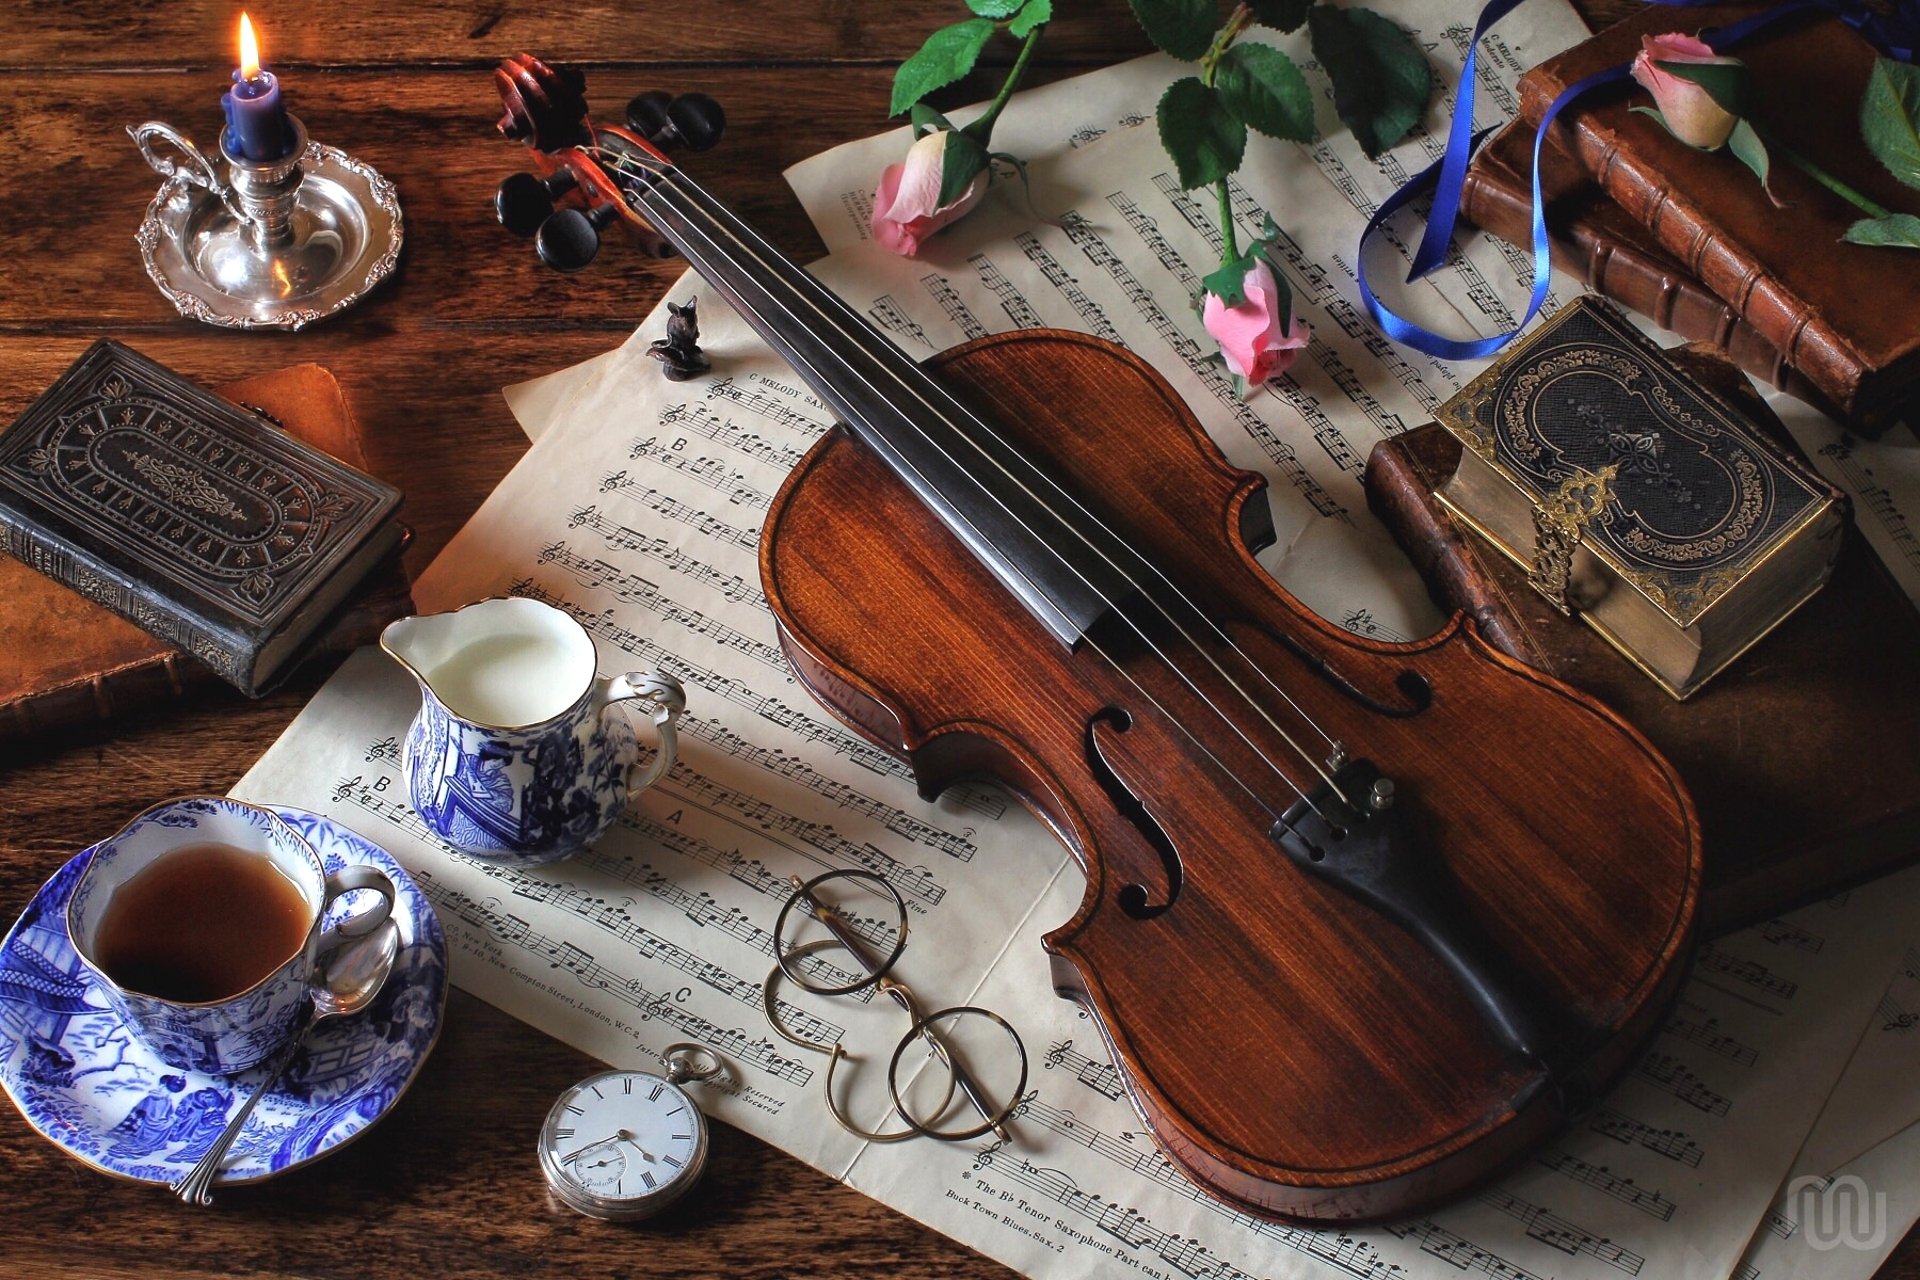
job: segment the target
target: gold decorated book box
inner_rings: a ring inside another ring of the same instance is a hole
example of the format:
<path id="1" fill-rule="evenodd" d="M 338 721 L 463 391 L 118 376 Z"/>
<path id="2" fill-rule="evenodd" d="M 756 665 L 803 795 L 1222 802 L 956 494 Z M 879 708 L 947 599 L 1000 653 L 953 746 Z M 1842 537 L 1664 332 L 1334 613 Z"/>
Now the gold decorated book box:
<path id="1" fill-rule="evenodd" d="M 1610 305 L 1589 296 L 1566 308 L 1480 374 L 1440 410 L 1439 419 L 1463 446 L 1459 469 L 1438 494 L 1450 510 L 1528 570 L 1529 582 L 1563 610 L 1580 616 L 1676 698 L 1685 698 L 1762 637 L 1827 582 L 1846 516 L 1841 496 L 1767 438 L 1749 418 L 1689 376 Z"/>

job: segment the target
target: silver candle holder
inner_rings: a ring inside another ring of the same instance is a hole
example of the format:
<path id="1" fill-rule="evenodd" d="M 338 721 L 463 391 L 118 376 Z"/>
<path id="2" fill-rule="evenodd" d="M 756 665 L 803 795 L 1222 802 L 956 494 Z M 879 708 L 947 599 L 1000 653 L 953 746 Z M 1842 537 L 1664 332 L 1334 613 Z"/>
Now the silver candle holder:
<path id="1" fill-rule="evenodd" d="M 127 129 L 149 165 L 165 178 L 136 233 L 148 274 L 183 316 L 223 327 L 298 329 L 353 305 L 393 270 L 403 241 L 403 220 L 394 186 L 369 165 L 340 150 L 311 142 L 303 123 L 289 113 L 286 120 L 295 142 L 282 158 L 254 161 L 229 149 L 222 129 L 223 171 L 187 137 L 163 122 L 151 121 Z M 155 150 L 158 142 L 178 153 L 178 159 Z"/>

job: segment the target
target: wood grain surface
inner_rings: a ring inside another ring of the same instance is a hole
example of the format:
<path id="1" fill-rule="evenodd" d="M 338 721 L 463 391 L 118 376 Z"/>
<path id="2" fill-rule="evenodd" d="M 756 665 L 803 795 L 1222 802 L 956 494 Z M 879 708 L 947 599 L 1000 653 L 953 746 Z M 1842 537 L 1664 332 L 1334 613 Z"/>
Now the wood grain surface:
<path id="1" fill-rule="evenodd" d="M 267 51 L 314 138 L 361 154 L 400 186 L 408 238 L 397 277 L 358 309 L 303 335 L 226 333 L 180 319 L 143 275 L 132 233 L 156 185 L 122 128 L 151 117 L 211 138 L 230 57 L 237 0 L 25 0 L 7 7 L 0 53 L 8 98 L 0 111 L 0 420 L 10 420 L 96 336 L 114 336 L 208 384 L 307 359 L 330 366 L 367 429 L 373 468 L 407 492 L 415 571 L 428 562 L 526 448 L 498 388 L 616 346 L 682 269 L 612 250 L 579 277 L 557 277 L 491 221 L 490 192 L 519 156 L 492 134 L 491 62 L 521 49 L 590 66 L 589 98 L 607 108 L 646 88 L 709 91 L 728 107 L 730 134 L 698 167 L 704 179 L 801 258 L 820 249 L 779 170 L 821 149 L 882 129 L 891 68 L 928 31 L 964 16 L 957 0 L 799 0 L 541 5 L 495 0 L 249 0 Z M 80 1167 L 0 1107 L 0 1274 L 9 1280 L 233 1277 L 732 1276 L 1006 1277 L 1012 1273 L 720 1124 L 704 1189 L 663 1220 L 638 1228 L 592 1223 L 549 1201 L 531 1154 L 536 1125 L 557 1091 L 592 1069 L 587 1058 L 455 990 L 443 1038 L 416 1085 L 388 1119 L 342 1153 L 265 1186 L 224 1193 L 213 1210 L 189 1211 L 160 1189 L 119 1184 Z M 71 854 L 165 796 L 227 789 L 284 728 L 322 678 L 311 671 L 260 703 L 219 695 L 0 751 L 0 904 L 10 914 Z M 1147 48 L 1122 0 L 1055 0 L 1063 15 L 1044 43 L 1036 79 L 1058 78 Z M 953 105 L 987 95 L 998 79 L 988 70 L 946 96 Z M 1885 1275 L 1920 1278 L 1920 1250 L 1910 1238 Z M 1633 0 L 1584 0 L 1591 22 L 1622 15 Z"/>

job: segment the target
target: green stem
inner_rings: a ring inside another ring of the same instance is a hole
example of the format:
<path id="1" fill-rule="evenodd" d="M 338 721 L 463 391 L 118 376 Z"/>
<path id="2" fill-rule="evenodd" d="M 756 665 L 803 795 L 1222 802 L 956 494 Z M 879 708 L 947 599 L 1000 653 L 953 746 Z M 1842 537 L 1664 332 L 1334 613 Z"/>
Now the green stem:
<path id="1" fill-rule="evenodd" d="M 999 92 L 982 115 L 965 127 L 965 132 L 974 137 L 984 146 L 989 143 L 994 124 L 1022 80 L 1046 25 L 1041 24 L 1028 33 L 1020 52 Z"/>
<path id="2" fill-rule="evenodd" d="M 1221 265 L 1226 266 L 1238 260 L 1241 256 L 1233 216 L 1228 181 L 1223 178 L 1217 185 L 1219 222 L 1222 233 L 1223 247 Z"/>
<path id="3" fill-rule="evenodd" d="M 1749 124 L 1768 146 L 1776 150 L 1790 162 L 1835 194 L 1869 216 L 1875 218 L 1885 218 L 1891 216 L 1892 211 L 1872 200 L 1782 142 L 1770 132 L 1764 133 L 1749 120 Z"/>
<path id="4" fill-rule="evenodd" d="M 1200 61 L 1202 84 L 1212 87 L 1219 62 L 1238 37 L 1253 20 L 1254 15 L 1249 5 L 1243 2 L 1237 5 L 1225 24 L 1219 29 L 1211 45 Z M 1231 208 L 1230 192 L 1227 181 L 1224 177 L 1217 185 L 1219 226 L 1222 234 L 1222 267 L 1238 261 L 1241 256 Z"/>
<path id="5" fill-rule="evenodd" d="M 1210 87 L 1213 83 L 1218 62 L 1237 38 L 1255 18 L 1249 5 L 1243 2 L 1238 4 L 1228 20 L 1216 34 L 1212 44 L 1200 61 L 1202 82 Z"/>

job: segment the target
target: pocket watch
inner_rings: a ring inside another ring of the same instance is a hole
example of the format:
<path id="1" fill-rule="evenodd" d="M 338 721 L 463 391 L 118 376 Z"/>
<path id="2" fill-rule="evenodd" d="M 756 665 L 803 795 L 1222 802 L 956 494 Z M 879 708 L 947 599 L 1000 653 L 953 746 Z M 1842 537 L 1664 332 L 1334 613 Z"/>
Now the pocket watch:
<path id="1" fill-rule="evenodd" d="M 681 1042 L 659 1054 L 667 1074 L 615 1069 L 590 1076 L 562 1093 L 548 1113 L 539 1135 L 538 1152 L 543 1174 L 556 1197 L 582 1214 L 607 1221 L 631 1221 L 653 1216 L 679 1200 L 701 1178 L 708 1152 L 708 1130 L 704 1116 L 682 1085 L 713 1079 L 725 1068 L 718 1054 L 704 1046 Z"/>

